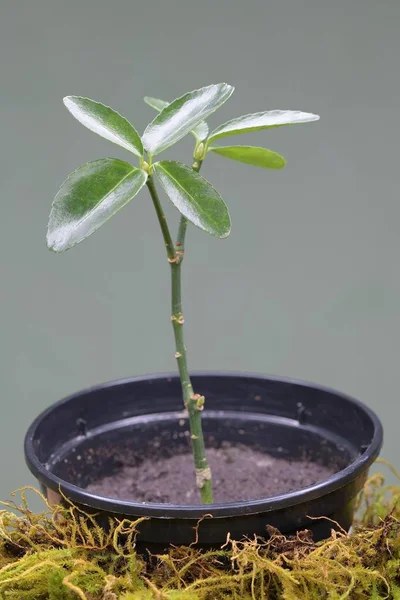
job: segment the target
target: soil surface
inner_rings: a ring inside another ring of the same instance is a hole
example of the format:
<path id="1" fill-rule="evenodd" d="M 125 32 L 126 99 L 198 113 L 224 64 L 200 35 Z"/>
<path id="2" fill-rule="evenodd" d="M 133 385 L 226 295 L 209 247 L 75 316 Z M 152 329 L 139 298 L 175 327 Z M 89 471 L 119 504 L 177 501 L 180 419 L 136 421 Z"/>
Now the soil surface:
<path id="1" fill-rule="evenodd" d="M 207 455 L 213 474 L 214 502 L 233 502 L 274 496 L 295 490 L 299 490 L 331 476 L 335 470 L 315 463 L 303 460 L 291 461 L 281 458 L 275 458 L 247 446 L 224 443 L 220 449 L 208 448 Z M 87 490 L 102 496 L 138 502 L 151 502 L 185 504 L 200 504 L 200 495 L 194 484 L 195 479 L 192 455 L 187 452 L 164 459 L 144 459 L 139 466 L 125 465 L 115 474 L 88 485 Z"/>

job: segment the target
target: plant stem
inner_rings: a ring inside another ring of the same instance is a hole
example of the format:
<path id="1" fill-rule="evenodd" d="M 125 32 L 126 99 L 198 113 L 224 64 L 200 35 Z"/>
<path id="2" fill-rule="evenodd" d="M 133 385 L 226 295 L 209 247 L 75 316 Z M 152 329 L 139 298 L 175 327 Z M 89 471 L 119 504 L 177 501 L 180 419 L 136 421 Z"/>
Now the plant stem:
<path id="1" fill-rule="evenodd" d="M 201 415 L 204 405 L 204 397 L 194 393 L 188 370 L 186 349 L 184 343 L 183 328 L 184 320 L 182 311 L 181 288 L 181 265 L 183 257 L 183 248 L 187 224 L 187 220 L 182 217 L 179 229 L 178 241 L 175 248 L 173 243 L 152 176 L 148 177 L 147 185 L 157 214 L 167 250 L 167 254 L 171 269 L 172 307 L 171 319 L 174 331 L 176 348 L 175 356 L 177 360 L 182 390 L 184 404 L 188 412 L 192 447 L 195 466 L 196 484 L 200 490 L 202 503 L 212 503 L 213 499 L 212 492 L 211 471 L 206 458 L 204 439 L 202 430 Z"/>
<path id="2" fill-rule="evenodd" d="M 149 175 L 147 182 L 147 186 L 149 190 L 153 203 L 159 222 L 161 230 L 163 235 L 168 257 L 169 262 L 176 260 L 176 256 L 174 244 L 171 237 L 166 219 L 159 199 L 157 191 L 154 184 L 153 176 Z"/>

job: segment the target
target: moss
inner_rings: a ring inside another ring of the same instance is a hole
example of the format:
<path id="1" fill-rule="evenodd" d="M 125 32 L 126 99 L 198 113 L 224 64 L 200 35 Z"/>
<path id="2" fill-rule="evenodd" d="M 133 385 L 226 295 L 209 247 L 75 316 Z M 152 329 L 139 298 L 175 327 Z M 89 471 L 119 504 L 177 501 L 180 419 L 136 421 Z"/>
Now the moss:
<path id="1" fill-rule="evenodd" d="M 400 486 L 387 486 L 381 473 L 369 479 L 359 500 L 358 518 L 351 534 L 334 531 L 328 540 L 315 544 L 306 531 L 291 538 L 284 537 L 277 531 L 269 529 L 269 540 L 251 539 L 241 542 L 228 541 L 219 551 L 201 553 L 192 548 L 174 548 L 167 554 L 155 557 L 152 568 L 135 554 L 134 543 L 139 521 L 111 521 L 108 533 L 99 528 L 93 518 L 73 506 L 51 508 L 40 494 L 45 506 L 43 513 L 35 514 L 28 509 L 27 495 L 28 487 L 13 494 L 20 499 L 18 505 L 13 501 L 4 504 L 0 514 L 0 600 L 215 600 L 219 599 L 246 600 L 264 599 L 304 600 L 329 598 L 333 600 L 400 599 L 400 502 Z"/>

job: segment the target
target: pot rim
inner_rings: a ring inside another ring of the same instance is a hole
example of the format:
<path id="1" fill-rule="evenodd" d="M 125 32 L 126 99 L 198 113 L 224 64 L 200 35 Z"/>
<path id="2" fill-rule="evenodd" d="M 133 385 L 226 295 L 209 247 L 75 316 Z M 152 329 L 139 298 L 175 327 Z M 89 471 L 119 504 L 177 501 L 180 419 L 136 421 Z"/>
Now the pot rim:
<path id="1" fill-rule="evenodd" d="M 271 497 L 267 497 L 244 501 L 217 503 L 208 505 L 196 504 L 183 505 L 170 503 L 136 502 L 100 496 L 89 492 L 56 476 L 38 460 L 33 444 L 36 430 L 43 419 L 56 408 L 86 393 L 141 381 L 161 379 L 179 379 L 176 373 L 161 373 L 130 377 L 91 386 L 70 395 L 54 403 L 39 414 L 30 426 L 26 434 L 24 446 L 26 462 L 30 470 L 40 482 L 55 491 L 59 491 L 70 500 L 79 504 L 113 513 L 162 518 L 201 519 L 206 513 L 213 517 L 224 517 L 255 514 L 283 509 L 317 499 L 340 489 L 364 473 L 377 457 L 383 442 L 383 428 L 377 414 L 362 402 L 348 395 L 326 386 L 288 377 L 272 376 L 246 372 L 216 371 L 193 371 L 191 377 L 213 377 L 230 378 L 245 377 L 257 380 L 266 380 L 287 383 L 332 393 L 354 404 L 364 411 L 372 421 L 374 432 L 370 443 L 361 456 L 359 456 L 345 468 L 326 479 L 306 488 Z"/>

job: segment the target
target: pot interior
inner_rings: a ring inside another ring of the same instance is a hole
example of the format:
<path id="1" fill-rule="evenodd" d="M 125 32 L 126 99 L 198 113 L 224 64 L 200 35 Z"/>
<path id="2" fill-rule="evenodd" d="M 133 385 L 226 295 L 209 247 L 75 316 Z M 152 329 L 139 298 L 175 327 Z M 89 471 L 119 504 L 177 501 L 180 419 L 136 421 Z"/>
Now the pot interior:
<path id="1" fill-rule="evenodd" d="M 190 440 L 187 421 L 180 412 L 135 417 L 112 423 L 87 432 L 70 440 L 58 449 L 47 464 L 47 468 L 63 480 L 83 488 L 95 482 L 100 478 L 112 476 L 125 466 L 139 466 L 146 458 L 151 457 L 154 462 L 190 451 Z M 225 444 L 246 446 L 274 457 L 292 460 L 304 460 L 328 467 L 334 472 L 340 471 L 352 462 L 358 455 L 357 449 L 343 438 L 311 426 L 300 426 L 298 421 L 254 413 L 235 413 L 231 411 L 209 411 L 204 413 L 203 425 L 207 448 L 219 448 Z"/>
<path id="2" fill-rule="evenodd" d="M 276 457 L 309 460 L 331 468 L 335 472 L 342 470 L 365 453 L 378 452 L 379 423 L 374 414 L 359 402 L 332 390 L 296 381 L 247 375 L 217 374 L 193 376 L 194 389 L 206 396 L 206 410 L 202 413 L 207 447 L 220 447 L 224 442 L 243 444 Z M 81 392 L 56 404 L 39 417 L 28 432 L 26 445 L 28 459 L 32 454 L 43 467 L 64 481 L 84 489 L 101 477 L 113 475 L 125 464 L 137 465 L 147 457 L 159 458 L 187 452 L 190 447 L 187 419 L 183 418 L 180 384 L 178 377 L 158 376 L 116 382 Z"/>

